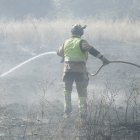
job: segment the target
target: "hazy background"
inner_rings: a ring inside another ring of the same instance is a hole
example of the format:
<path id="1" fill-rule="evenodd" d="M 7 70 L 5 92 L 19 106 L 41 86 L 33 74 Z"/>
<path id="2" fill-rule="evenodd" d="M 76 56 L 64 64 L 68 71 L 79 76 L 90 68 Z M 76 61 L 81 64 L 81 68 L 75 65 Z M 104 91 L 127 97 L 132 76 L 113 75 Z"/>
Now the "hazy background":
<path id="1" fill-rule="evenodd" d="M 140 65 L 140 0 L 74 0 L 76 1 L 68 0 L 0 0 L 0 72 L 1 74 L 5 72 L 24 61 L 34 56 L 47 51 L 56 51 L 60 45 L 64 42 L 64 40 L 70 36 L 70 30 L 72 25 L 76 23 L 86 24 L 87 28 L 83 37 L 110 60 L 120 60 L 129 61 Z M 63 64 L 60 63 L 60 57 L 52 55 L 54 56 L 46 56 L 41 58 L 26 65 L 2 79 L 0 79 L 0 84 L 1 104 L 5 105 L 11 102 L 26 103 L 30 103 L 34 102 L 42 96 L 44 96 L 44 87 L 45 89 L 45 95 L 48 99 L 57 100 L 63 100 L 62 70 Z M 111 64 L 105 68 L 104 68 L 98 76 L 94 77 L 90 77 L 89 93 L 101 93 L 104 88 L 104 84 L 108 82 L 112 84 L 112 88 L 127 89 L 130 87 L 132 81 L 135 79 L 137 85 L 139 88 L 140 78 L 140 71 L 132 66 L 117 64 Z M 102 63 L 98 60 L 90 56 L 87 67 L 90 72 L 95 72 Z M 75 99 L 76 94 L 74 94 Z"/>
<path id="2" fill-rule="evenodd" d="M 115 20 L 119 18 L 120 19 L 128 17 L 131 20 L 139 20 L 140 18 L 140 1 L 138 0 L 105 0 L 107 1 L 101 0 L 74 0 L 76 1 L 70 0 L 20 0 L 0 0 L 0 16 L 3 18 L 11 18 L 20 19 L 25 18 L 25 17 L 30 15 L 37 18 L 42 18 L 47 17 L 51 19 L 54 19 L 62 17 L 85 18 L 90 17 L 99 18 L 97 19 L 111 18 Z"/>

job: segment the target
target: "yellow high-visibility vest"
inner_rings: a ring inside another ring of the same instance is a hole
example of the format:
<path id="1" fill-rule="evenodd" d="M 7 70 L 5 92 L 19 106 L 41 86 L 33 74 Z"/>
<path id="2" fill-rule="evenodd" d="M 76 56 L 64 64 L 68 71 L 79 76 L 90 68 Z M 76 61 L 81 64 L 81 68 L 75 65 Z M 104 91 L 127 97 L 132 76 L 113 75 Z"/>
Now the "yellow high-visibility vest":
<path id="1" fill-rule="evenodd" d="M 82 62 L 86 62 L 88 58 L 88 52 L 86 52 L 82 51 L 80 47 L 80 42 L 83 40 L 79 37 L 73 37 L 65 41 L 64 46 L 64 60 L 67 61 Z"/>

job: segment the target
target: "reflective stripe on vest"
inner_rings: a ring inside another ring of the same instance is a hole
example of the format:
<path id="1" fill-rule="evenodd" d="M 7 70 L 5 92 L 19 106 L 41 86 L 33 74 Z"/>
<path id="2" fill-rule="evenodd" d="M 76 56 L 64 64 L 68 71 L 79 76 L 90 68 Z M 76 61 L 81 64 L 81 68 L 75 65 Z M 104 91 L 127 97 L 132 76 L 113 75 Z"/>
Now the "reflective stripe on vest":
<path id="1" fill-rule="evenodd" d="M 66 41 L 64 44 L 64 59 L 65 61 L 69 61 L 80 62 L 78 61 L 86 62 L 88 57 L 88 52 L 85 52 L 81 51 L 80 45 L 81 39 L 82 38 L 77 37 L 73 37 L 67 40 Z"/>

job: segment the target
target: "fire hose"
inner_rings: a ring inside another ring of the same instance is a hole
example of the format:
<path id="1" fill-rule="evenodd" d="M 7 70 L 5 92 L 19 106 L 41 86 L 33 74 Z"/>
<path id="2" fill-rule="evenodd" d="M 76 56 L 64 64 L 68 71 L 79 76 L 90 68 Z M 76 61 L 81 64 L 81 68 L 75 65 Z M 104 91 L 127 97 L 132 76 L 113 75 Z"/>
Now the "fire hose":
<path id="1" fill-rule="evenodd" d="M 111 63 L 119 63 L 128 64 L 134 66 L 138 68 L 140 68 L 140 65 L 138 65 L 134 63 L 123 61 L 109 61 L 109 65 Z M 101 70 L 105 65 L 106 67 L 106 64 L 102 64 L 97 71 L 93 74 L 94 73 L 89 73 L 89 75 L 94 76 L 96 76 Z"/>

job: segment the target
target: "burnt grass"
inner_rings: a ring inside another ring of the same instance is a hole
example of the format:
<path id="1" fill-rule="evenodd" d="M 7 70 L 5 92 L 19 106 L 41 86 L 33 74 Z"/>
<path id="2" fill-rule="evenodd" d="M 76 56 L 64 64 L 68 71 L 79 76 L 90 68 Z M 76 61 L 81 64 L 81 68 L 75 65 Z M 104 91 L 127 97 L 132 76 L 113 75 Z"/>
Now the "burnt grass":
<path id="1" fill-rule="evenodd" d="M 128 95 L 129 95 L 126 101 L 124 106 L 116 106 L 115 101 L 116 95 L 112 94 L 110 97 L 106 95 L 99 99 L 91 98 L 88 102 L 88 116 L 85 124 L 81 128 L 80 124 L 80 120 L 78 114 L 78 108 L 75 106 L 70 118 L 65 119 L 63 116 L 63 104 L 58 101 L 50 102 L 45 99 L 42 99 L 39 104 L 33 104 L 29 106 L 25 105 L 17 104 L 15 103 L 3 106 L 0 107 L 0 140 L 84 140 L 140 140 L 140 105 L 136 101 L 139 95 L 139 91 L 137 89 L 133 89 Z"/>

